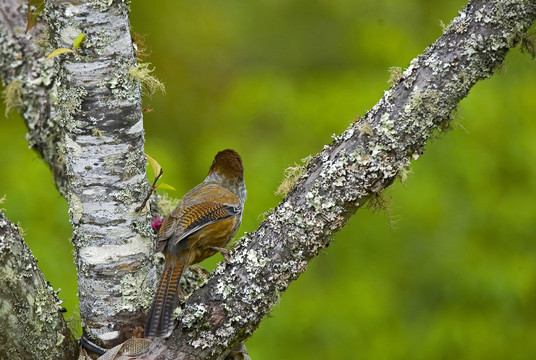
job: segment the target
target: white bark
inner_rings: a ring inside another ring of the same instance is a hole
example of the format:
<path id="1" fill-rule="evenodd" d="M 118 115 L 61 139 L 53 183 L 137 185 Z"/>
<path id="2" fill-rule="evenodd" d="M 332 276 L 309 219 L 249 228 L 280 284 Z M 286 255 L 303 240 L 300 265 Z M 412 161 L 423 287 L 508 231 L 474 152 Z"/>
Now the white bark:
<path id="1" fill-rule="evenodd" d="M 145 282 L 151 266 L 150 255 L 152 250 L 151 229 L 146 209 L 139 214 L 134 211 L 148 190 L 145 167 L 143 128 L 140 85 L 127 74 L 135 63 L 126 4 L 119 2 L 97 7 L 90 2 L 73 5 L 59 1 L 47 5 L 46 16 L 55 47 L 67 47 L 81 31 L 86 34 L 81 56 L 67 56 L 59 61 L 51 92 L 52 102 L 52 117 L 63 130 L 60 136 L 60 154 L 64 155 L 65 182 L 60 184 L 60 190 L 68 199 L 76 256 L 80 309 L 86 335 L 106 348 L 141 332 L 144 315 L 142 289 L 148 286 Z"/>
<path id="2" fill-rule="evenodd" d="M 73 241 L 76 249 L 75 260 L 78 271 L 78 288 L 84 333 L 93 341 L 102 346 L 110 347 L 134 335 L 142 334 L 145 308 L 150 301 L 150 294 L 141 290 L 151 286 L 156 275 L 148 276 L 151 269 L 152 235 L 147 209 L 139 213 L 134 212 L 148 190 L 145 168 L 143 125 L 141 106 L 141 86 L 128 75 L 128 70 L 136 64 L 130 33 L 127 4 L 123 2 L 68 1 L 47 1 L 45 10 L 38 17 L 38 25 L 25 36 L 26 18 L 26 7 L 23 0 L 10 0 L 2 5 L 2 25 L 0 29 L 2 49 L 2 69 L 4 82 L 20 81 L 23 89 L 23 104 L 19 110 L 24 117 L 28 127 L 29 144 L 40 153 L 53 171 L 58 189 L 67 198 L 73 233 Z M 45 55 L 56 48 L 72 48 L 74 40 L 81 32 L 87 36 L 76 54 L 63 54 L 51 60 L 43 61 Z M 34 44 L 39 37 L 44 45 L 44 51 Z"/>

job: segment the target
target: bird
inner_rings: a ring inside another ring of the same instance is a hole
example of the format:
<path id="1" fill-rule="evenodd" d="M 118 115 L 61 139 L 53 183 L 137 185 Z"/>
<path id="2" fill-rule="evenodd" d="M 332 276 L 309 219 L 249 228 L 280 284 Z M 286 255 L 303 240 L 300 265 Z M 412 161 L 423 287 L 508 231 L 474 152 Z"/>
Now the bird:
<path id="1" fill-rule="evenodd" d="M 244 205 L 247 193 L 243 176 L 243 166 L 241 156 L 230 148 L 217 153 L 204 181 L 185 194 L 176 207 L 164 220 L 157 236 L 155 252 L 162 251 L 165 257 L 164 268 L 146 319 L 144 331 L 144 336 L 149 339 L 170 336 L 174 326 L 174 311 L 182 294 L 179 285 L 180 278 L 187 267 L 200 262 L 218 252 L 222 253 L 224 259 L 228 262 L 229 254 L 225 247 L 236 233 L 241 223 Z"/>

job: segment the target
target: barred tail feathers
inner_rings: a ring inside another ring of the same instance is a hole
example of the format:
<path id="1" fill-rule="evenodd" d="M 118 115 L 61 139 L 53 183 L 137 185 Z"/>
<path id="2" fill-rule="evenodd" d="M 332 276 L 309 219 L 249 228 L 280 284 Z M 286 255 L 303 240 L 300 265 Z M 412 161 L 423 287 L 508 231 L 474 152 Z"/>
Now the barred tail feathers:
<path id="1" fill-rule="evenodd" d="M 174 323 L 173 313 L 178 303 L 179 283 L 180 279 L 186 265 L 181 262 L 173 255 L 167 255 L 163 272 L 154 296 L 153 302 L 147 316 L 145 327 L 145 338 L 166 337 L 172 332 Z"/>

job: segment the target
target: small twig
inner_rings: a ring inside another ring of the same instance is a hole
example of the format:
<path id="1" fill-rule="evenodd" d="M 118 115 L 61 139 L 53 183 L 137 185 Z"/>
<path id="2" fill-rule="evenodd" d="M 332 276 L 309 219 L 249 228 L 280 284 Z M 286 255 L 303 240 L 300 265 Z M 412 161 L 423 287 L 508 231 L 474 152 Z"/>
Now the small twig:
<path id="1" fill-rule="evenodd" d="M 145 207 L 146 204 L 153 192 L 156 188 L 156 183 L 158 180 L 163 174 L 163 169 L 161 168 L 159 173 L 155 178 L 151 187 L 147 195 L 140 206 L 135 209 L 136 212 L 138 212 Z"/>

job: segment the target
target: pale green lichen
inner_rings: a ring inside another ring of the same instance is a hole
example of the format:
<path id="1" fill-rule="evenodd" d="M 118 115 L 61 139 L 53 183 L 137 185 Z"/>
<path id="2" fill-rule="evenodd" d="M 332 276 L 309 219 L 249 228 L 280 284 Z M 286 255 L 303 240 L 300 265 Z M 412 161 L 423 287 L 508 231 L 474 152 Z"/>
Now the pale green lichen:
<path id="1" fill-rule="evenodd" d="M 15 79 L 8 84 L 2 92 L 2 95 L 5 106 L 5 116 L 7 117 L 10 111 L 23 105 L 22 94 L 23 92 L 22 83 L 19 79 Z"/>
<path id="2" fill-rule="evenodd" d="M 81 155 L 82 151 L 82 147 L 68 136 L 66 133 L 64 137 L 64 141 L 63 145 L 65 146 L 65 150 L 67 154 L 68 154 L 72 157 L 78 157 Z"/>
<path id="3" fill-rule="evenodd" d="M 305 197 L 307 205 L 317 210 L 322 209 L 323 197 L 319 195 L 318 191 L 318 187 L 315 187 L 305 194 Z"/>
<path id="4" fill-rule="evenodd" d="M 14 312 L 13 311 L 13 306 L 11 302 L 7 300 L 3 299 L 0 299 L 0 315 L 3 319 L 7 319 L 8 324 L 11 326 L 17 326 L 18 322 L 19 322 Z"/>
<path id="5" fill-rule="evenodd" d="M 128 152 L 126 158 L 124 165 L 123 178 L 123 180 L 127 180 L 131 178 L 136 175 L 137 175 L 138 171 L 138 164 L 139 160 L 142 155 L 142 154 L 134 152 Z"/>
<path id="6" fill-rule="evenodd" d="M 92 129 L 92 135 L 101 139 L 103 138 L 103 134 L 98 128 L 94 127 Z"/>
<path id="7" fill-rule="evenodd" d="M 117 72 L 111 77 L 107 83 L 104 83 L 100 86 L 109 88 L 112 93 L 113 97 L 117 100 L 137 101 L 139 97 L 139 83 L 128 74 L 130 66 L 129 64 L 122 64 Z"/>
<path id="8" fill-rule="evenodd" d="M 306 173 L 306 169 L 312 158 L 313 157 L 309 156 L 302 159 L 300 164 L 293 163 L 294 165 L 287 168 L 284 172 L 284 177 L 281 183 L 275 192 L 275 195 L 281 195 L 286 196 L 293 187 L 297 181 L 299 179 Z"/>
<path id="9" fill-rule="evenodd" d="M 183 314 L 181 320 L 181 326 L 187 328 L 191 328 L 198 324 L 203 320 L 204 316 L 207 312 L 207 308 L 201 304 L 195 304 L 187 306 L 188 311 L 185 312 L 186 308 L 180 313 Z"/>
<path id="10" fill-rule="evenodd" d="M 399 169 L 398 176 L 402 185 L 405 185 L 408 179 L 412 172 L 412 171 L 408 164 L 403 166 Z"/>
<path id="11" fill-rule="evenodd" d="M 173 316 L 175 319 L 179 317 L 180 316 L 182 312 L 182 308 L 179 306 L 175 308 L 173 312 Z"/>
<path id="12" fill-rule="evenodd" d="M 115 169 L 116 164 L 121 160 L 122 156 L 122 154 L 113 154 L 106 156 L 103 158 L 103 162 L 106 167 L 109 171 L 110 176 L 111 175 L 116 175 L 117 173 Z"/>
<path id="13" fill-rule="evenodd" d="M 448 26 L 444 21 L 440 19 L 439 22 L 440 27 L 443 33 L 444 32 L 445 32 Z"/>
<path id="14" fill-rule="evenodd" d="M 222 299 L 227 299 L 234 292 L 235 288 L 235 287 L 232 283 L 228 283 L 220 282 L 216 285 L 215 292 L 218 294 L 222 295 Z"/>
<path id="15" fill-rule="evenodd" d="M 70 193 L 69 200 L 69 211 L 72 217 L 74 222 L 79 222 L 82 216 L 83 212 L 83 204 L 81 200 L 73 193 Z"/>
<path id="16" fill-rule="evenodd" d="M 396 131 L 395 127 L 395 123 L 394 119 L 391 118 L 389 113 L 385 112 L 381 117 L 381 124 L 378 128 L 378 134 L 381 134 L 389 137 L 393 136 Z"/>
<path id="17" fill-rule="evenodd" d="M 56 83 L 50 94 L 51 99 L 58 110 L 57 120 L 61 127 L 65 128 L 66 130 L 70 132 L 77 128 L 79 124 L 79 122 L 75 120 L 76 113 L 80 111 L 82 104 L 88 93 L 84 87 L 80 86 L 66 87 L 60 86 Z"/>
<path id="18" fill-rule="evenodd" d="M 18 233 L 22 236 L 20 237 L 25 237 L 27 233 L 25 229 L 24 229 L 20 223 L 20 222 L 17 223 L 17 227 Z"/>
<path id="19" fill-rule="evenodd" d="M 133 274 L 127 274 L 121 278 L 119 292 L 121 295 L 121 299 L 117 306 L 116 310 L 120 311 L 124 310 L 130 312 L 134 312 L 141 307 L 141 308 L 146 309 L 151 305 L 152 299 L 152 295 L 146 290 L 148 286 L 147 279 L 148 268 L 143 266 L 140 270 Z"/>
<path id="20" fill-rule="evenodd" d="M 102 12 L 104 12 L 108 10 L 111 6 L 113 4 L 113 0 L 89 0 L 87 4 L 91 6 L 97 8 Z"/>
<path id="21" fill-rule="evenodd" d="M 270 260 L 270 259 L 259 255 L 257 252 L 252 249 L 250 249 L 247 254 L 248 266 L 259 267 L 265 267 L 265 266 Z"/>
<path id="22" fill-rule="evenodd" d="M 65 46 L 71 46 L 75 40 L 78 36 L 78 35 L 82 33 L 82 30 L 71 25 L 69 25 L 62 29 L 59 35 L 61 40 Z"/>
<path id="23" fill-rule="evenodd" d="M 114 197 L 119 203 L 117 209 L 116 207 L 116 212 L 120 213 L 121 212 L 125 211 L 127 207 L 134 203 L 135 199 L 138 199 L 136 198 L 134 189 L 132 187 L 126 186 L 126 187 L 119 191 L 114 193 Z"/>
<path id="24" fill-rule="evenodd" d="M 133 230 L 141 236 L 148 239 L 152 238 L 154 236 L 154 232 L 150 222 L 143 218 L 141 218 L 141 220 L 132 222 L 132 226 Z"/>
<path id="25" fill-rule="evenodd" d="M 35 294 L 35 300 L 29 305 L 34 308 L 34 313 L 38 316 L 39 321 L 35 322 L 36 330 L 40 332 L 42 328 L 48 324 L 53 324 L 58 321 L 58 312 L 59 305 L 53 306 L 54 305 L 53 301 L 51 304 L 52 297 L 50 295 L 50 288 L 46 287 L 37 287 Z"/>
<path id="26" fill-rule="evenodd" d="M 394 85 L 402 76 L 402 69 L 403 68 L 394 66 L 388 68 L 390 76 L 389 77 L 388 81 L 387 81 L 390 86 Z"/>
<path id="27" fill-rule="evenodd" d="M 65 336 L 62 334 L 58 332 L 56 332 L 56 336 L 57 340 L 55 346 L 60 346 L 65 339 Z"/>
<path id="28" fill-rule="evenodd" d="M 362 119 L 357 123 L 356 127 L 359 132 L 366 135 L 372 136 L 374 135 L 370 122 L 366 119 Z"/>
<path id="29" fill-rule="evenodd" d="M 35 45 L 39 47 L 41 51 L 41 55 L 43 55 L 51 48 L 51 44 L 49 28 L 46 22 L 43 26 L 42 31 L 36 36 L 32 36 L 32 41 Z"/>
<path id="30" fill-rule="evenodd" d="M 154 76 L 150 74 L 155 70 L 150 68 L 149 69 L 150 63 L 140 63 L 135 66 L 129 67 L 128 74 L 135 80 L 141 83 L 147 91 L 149 96 L 150 96 L 156 92 L 159 91 L 165 94 L 165 85 L 159 80 Z"/>

